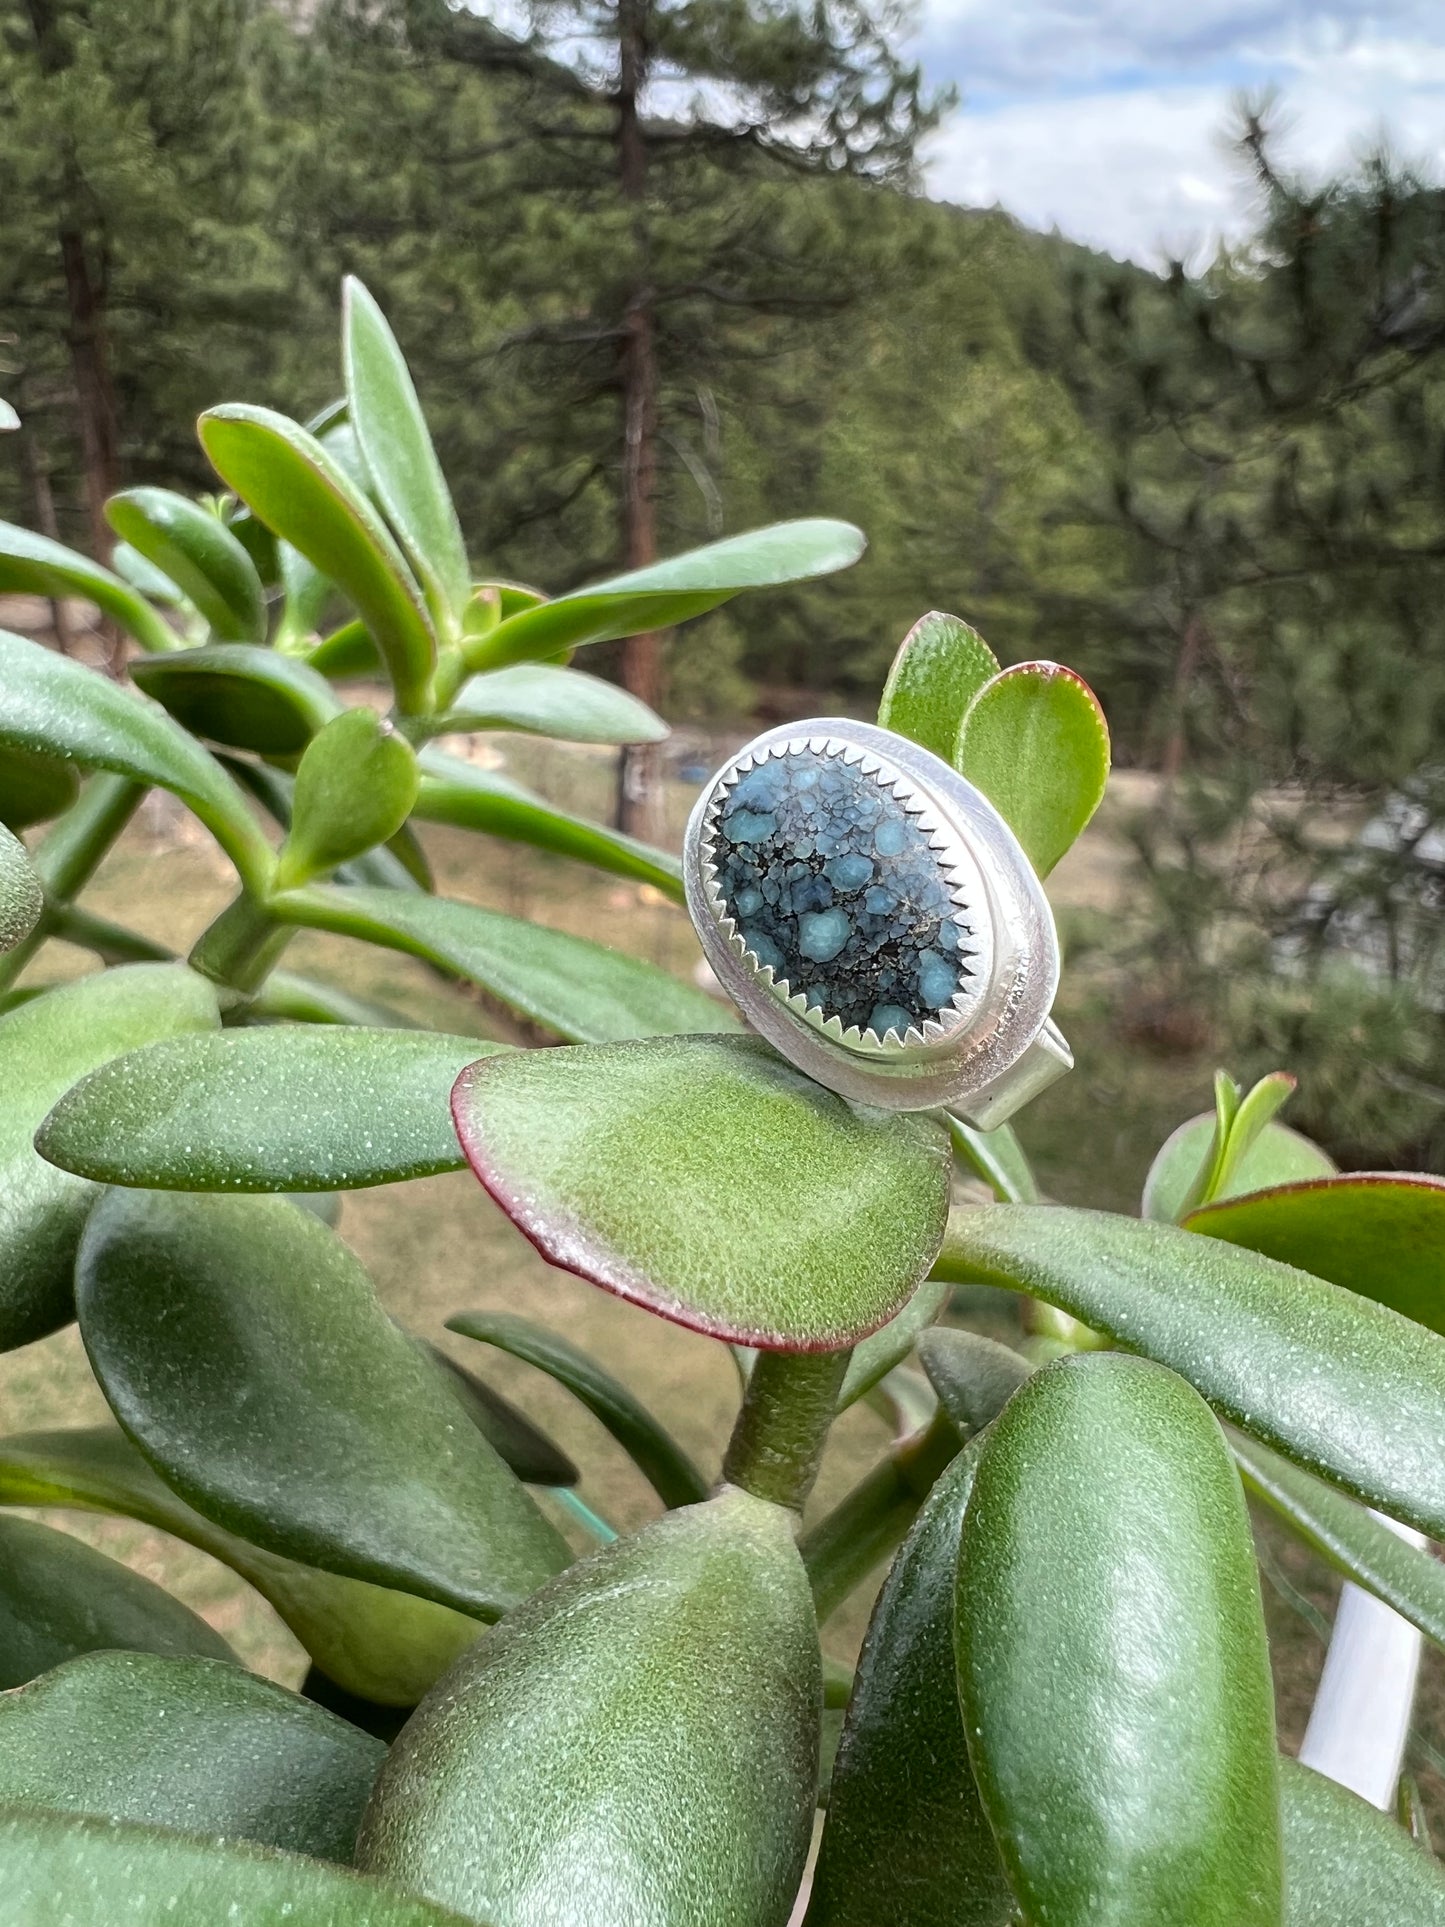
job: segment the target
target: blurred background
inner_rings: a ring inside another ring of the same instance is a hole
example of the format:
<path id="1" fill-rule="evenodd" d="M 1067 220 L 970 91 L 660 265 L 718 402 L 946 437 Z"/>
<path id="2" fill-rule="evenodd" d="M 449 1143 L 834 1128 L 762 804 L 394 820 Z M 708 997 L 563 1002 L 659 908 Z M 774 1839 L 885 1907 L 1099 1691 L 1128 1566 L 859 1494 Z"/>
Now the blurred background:
<path id="1" fill-rule="evenodd" d="M 1181 1118 L 1205 1107 L 1216 1063 L 1244 1079 L 1283 1066 L 1302 1080 L 1287 1116 L 1350 1167 L 1441 1168 L 1445 1126 L 1445 20 L 1423 0 L 1371 6 L 947 0 L 498 0 L 0 0 L 0 397 L 0 515 L 107 556 L 104 498 L 124 485 L 214 486 L 192 427 L 202 407 L 242 399 L 306 418 L 337 396 L 339 280 L 357 272 L 383 304 L 411 365 L 478 569 L 557 591 L 770 520 L 818 513 L 857 521 L 872 546 L 843 577 L 738 603 L 675 634 L 589 651 L 583 666 L 623 679 L 677 725 L 656 761 L 495 738 L 476 749 L 569 806 L 675 846 L 690 799 L 722 754 L 764 725 L 816 713 L 871 715 L 901 636 L 934 607 L 972 621 L 1003 660 L 1058 658 L 1094 684 L 1112 725 L 1118 774 L 1103 812 L 1051 882 L 1068 960 L 1060 1015 L 1080 1068 L 1028 1111 L 1020 1130 L 1053 1196 L 1132 1210 L 1154 1147 Z M 348 1200 L 344 1226 L 408 1321 L 429 1325 L 481 1298 L 558 1319 L 626 1375 L 661 1374 L 660 1409 L 701 1452 L 736 1395 L 718 1350 L 545 1270 L 462 1176 Z M 655 893 L 526 852 L 437 829 L 429 846 L 441 887 L 693 969 L 691 927 Z M 170 805 L 154 798 L 97 880 L 96 907 L 180 945 L 225 901 L 226 868 Z M 7 1423 L 52 1423 L 100 1411 L 73 1331 L 3 1361 Z M 352 987 L 459 1031 L 500 1021 L 405 961 L 306 937 Z M 0 622 L 102 664 L 114 651 L 85 606 L 0 597 Z M 283 1676 L 285 1637 L 197 1555 L 182 1584 Z M 1275 1608 L 1320 1633 L 1331 1582 L 1278 1552 Z M 581 1452 L 597 1450 L 549 1390 L 504 1380 Z M 176 1551 L 111 1523 L 105 1544 L 170 1572 Z M 647 1508 L 621 1466 L 601 1498 L 623 1524 Z M 844 1429 L 824 1496 L 847 1483 Z"/>
<path id="2" fill-rule="evenodd" d="M 1445 1159 L 1445 383 L 1445 29 L 1428 6 L 1228 7 L 1220 3 L 986 7 L 971 0 L 564 0 L 461 8 L 429 0 L 0 0 L 0 388 L 23 424 L 0 440 L 0 514 L 105 555 L 104 497 L 135 482 L 210 487 L 193 419 L 217 400 L 263 401 L 303 418 L 334 398 L 339 278 L 359 272 L 387 309 L 412 365 L 478 566 L 556 590 L 771 519 L 818 512 L 858 521 L 872 543 L 864 564 L 831 583 L 740 603 L 673 638 L 590 652 L 683 727 L 664 767 L 627 770 L 617 803 L 626 827 L 660 837 L 669 812 L 654 778 L 699 771 L 757 724 L 825 710 L 870 714 L 899 638 L 930 607 L 972 620 L 1004 661 L 1053 656 L 1081 670 L 1103 698 L 1123 776 L 1084 875 L 1062 878 L 1062 908 L 1093 1075 L 1122 1092 L 1215 1057 L 1243 1076 L 1284 1063 L 1303 1079 L 1292 1115 L 1348 1164 L 1415 1166 Z"/>

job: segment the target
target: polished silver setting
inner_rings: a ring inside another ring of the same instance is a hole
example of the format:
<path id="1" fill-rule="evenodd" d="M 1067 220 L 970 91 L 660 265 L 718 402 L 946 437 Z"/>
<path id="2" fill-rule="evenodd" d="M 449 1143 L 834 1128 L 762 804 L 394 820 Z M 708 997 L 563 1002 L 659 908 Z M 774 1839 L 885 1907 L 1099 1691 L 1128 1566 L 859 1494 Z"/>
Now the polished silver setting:
<path id="1" fill-rule="evenodd" d="M 799 1069 L 853 1101 L 901 1111 L 947 1107 L 976 1128 L 993 1128 L 1072 1066 L 1071 1053 L 1050 1017 L 1060 975 L 1057 939 L 1047 899 L 1020 846 L 992 804 L 941 759 L 889 731 L 843 720 L 822 719 L 772 730 L 751 741 L 705 785 L 687 825 L 684 871 L 688 905 L 708 962 L 745 1017 Z M 938 1016 L 882 1033 L 826 1016 L 750 950 L 728 910 L 718 883 L 716 829 L 729 793 L 743 777 L 769 759 L 804 752 L 837 758 L 893 795 L 924 834 L 947 886 L 968 977 Z"/>

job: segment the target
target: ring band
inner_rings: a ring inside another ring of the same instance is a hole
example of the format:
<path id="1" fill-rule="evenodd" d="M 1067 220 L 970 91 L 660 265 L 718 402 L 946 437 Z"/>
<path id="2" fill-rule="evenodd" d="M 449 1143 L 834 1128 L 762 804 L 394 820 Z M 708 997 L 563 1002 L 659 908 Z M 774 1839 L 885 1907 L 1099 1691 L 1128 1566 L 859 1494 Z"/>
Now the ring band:
<path id="1" fill-rule="evenodd" d="M 798 1069 L 853 1101 L 901 1111 L 947 1107 L 977 1128 L 992 1129 L 1073 1065 L 1069 1049 L 1050 1016 L 1059 980 L 1059 945 L 1047 899 L 1019 843 L 993 805 L 945 762 L 908 740 L 869 725 L 822 718 L 769 731 L 749 743 L 705 785 L 688 823 L 683 862 L 688 905 L 708 962 L 743 1014 Z"/>

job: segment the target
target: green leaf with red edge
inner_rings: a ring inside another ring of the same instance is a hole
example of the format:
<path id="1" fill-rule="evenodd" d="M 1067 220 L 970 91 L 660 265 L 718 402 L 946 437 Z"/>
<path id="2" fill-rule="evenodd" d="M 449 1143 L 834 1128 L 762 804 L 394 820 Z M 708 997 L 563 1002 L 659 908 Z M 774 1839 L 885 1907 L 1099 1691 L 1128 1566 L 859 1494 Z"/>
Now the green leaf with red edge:
<path id="1" fill-rule="evenodd" d="M 831 573 L 857 562 L 866 544 L 861 532 L 845 522 L 806 518 L 749 531 L 511 614 L 482 634 L 468 639 L 463 652 L 472 669 L 495 669 L 511 663 L 552 658 L 575 646 L 672 626 L 716 607 L 744 590 L 771 587 Z"/>
<path id="2" fill-rule="evenodd" d="M 1159 1222 L 1175 1222 L 1190 1209 L 1189 1201 L 1207 1179 L 1216 1147 L 1217 1113 L 1208 1111 L 1185 1121 L 1169 1136 L 1154 1158 L 1146 1178 L 1141 1203 L 1141 1216 Z M 1218 1196 L 1222 1198 L 1292 1182 L 1331 1176 L 1337 1170 L 1331 1157 L 1310 1140 L 1279 1122 L 1270 1120 L 1235 1164 Z"/>
<path id="3" fill-rule="evenodd" d="M 878 709 L 878 724 L 912 740 L 947 762 L 953 761 L 965 712 L 981 688 L 1001 671 L 999 662 L 979 633 L 956 616 L 935 611 L 923 616 L 908 633 L 894 658 Z"/>
<path id="4" fill-rule="evenodd" d="M 680 1033 L 737 1031 L 739 1024 L 732 1012 L 700 990 L 647 963 L 587 940 L 470 904 L 395 889 L 354 886 L 315 886 L 276 897 L 271 908 L 280 919 L 351 936 L 406 952 L 478 985 L 519 1013 L 573 1042 L 596 1042 Z"/>
<path id="5" fill-rule="evenodd" d="M 454 635 L 471 592 L 470 573 L 460 525 L 404 357 L 380 307 L 362 282 L 350 275 L 344 280 L 342 337 L 349 420 L 374 494 L 422 583 L 438 632 Z"/>
<path id="6" fill-rule="evenodd" d="M 292 756 L 304 750 L 312 737 L 342 710 L 327 680 L 300 662 L 271 649 L 240 643 L 219 643 L 136 662 L 131 669 L 132 680 L 192 733 L 232 747 L 267 755 Z"/>
<path id="7" fill-rule="evenodd" d="M 1078 837 L 1103 798 L 1110 765 L 1110 738 L 1102 711 L 1090 687 L 1072 671 L 1050 662 L 1025 662 L 1000 672 L 980 689 L 963 717 L 953 758 L 958 769 L 985 794 L 1005 818 L 1040 876 L 1046 876 Z"/>
<path id="8" fill-rule="evenodd" d="M 251 557 L 223 522 L 196 502 L 165 488 L 139 487 L 113 496 L 106 504 L 106 516 L 118 535 L 181 590 L 220 641 L 260 644 L 266 638 L 267 620 L 264 589 Z"/>
<path id="9" fill-rule="evenodd" d="M 521 843 L 630 879 L 648 883 L 679 903 L 684 899 L 680 862 L 675 855 L 556 807 L 503 775 L 480 769 L 428 747 L 421 752 L 422 783 L 413 814 L 419 820 L 440 822 Z"/>
<path id="10" fill-rule="evenodd" d="M 955 1281 L 1000 1284 L 1041 1298 L 1126 1347 L 1173 1368 L 1243 1430 L 1379 1509 L 1436 1537 L 1445 1537 L 1445 1339 L 1388 1309 L 1273 1259 L 1176 1227 L 1072 1208 L 997 1205 L 955 1212 L 935 1274 Z"/>
<path id="11" fill-rule="evenodd" d="M 260 520 L 295 547 L 353 603 L 382 652 L 401 712 L 414 713 L 429 707 L 437 641 L 419 587 L 397 545 L 374 508 L 335 458 L 300 425 L 268 409 L 232 404 L 202 414 L 199 425 L 201 441 L 218 474 L 245 500 Z"/>
<path id="12" fill-rule="evenodd" d="M 370 1788 L 386 1752 L 381 1742 L 307 1700 L 227 1659 L 98 1650 L 76 1658 L 0 1699 L 0 1807 L 26 1805 L 246 1840 L 348 1864 Z"/>
<path id="13" fill-rule="evenodd" d="M 1203 1206 L 1183 1220 L 1186 1229 L 1260 1252 L 1390 1308 L 1435 1331 L 1445 1333 L 1445 1178 L 1401 1173 L 1352 1173 L 1249 1192 Z"/>
<path id="14" fill-rule="evenodd" d="M 477 1619 L 416 1596 L 291 1561 L 232 1534 L 188 1506 L 154 1471 L 116 1426 L 11 1434 L 0 1439 L 0 1504 L 73 1508 L 133 1518 L 198 1547 L 235 1571 L 265 1597 L 327 1677 L 364 1699 L 400 1707 L 412 1706 L 482 1630 Z"/>
<path id="15" fill-rule="evenodd" d="M 61 1927 L 65 1922 L 104 1922 L 104 1927 L 173 1927 L 243 1919 L 247 1927 L 469 1927 L 464 1918 L 389 1885 L 306 1856 L 128 1823 L 24 1809 L 0 1812 L 0 1889 L 13 1927 Z"/>
<path id="16" fill-rule="evenodd" d="M 374 1791 L 358 1842 L 357 1864 L 505 1927 L 546 1921 L 560 1927 L 782 1927 L 803 1873 L 816 1798 L 822 1684 L 816 1621 L 789 1514 L 735 1488 L 677 1511 L 581 1562 L 508 1615 L 421 1706 L 396 1741 Z"/>
<path id="17" fill-rule="evenodd" d="M 933 1116 L 856 1110 L 784 1064 L 766 1044 L 751 1038 L 684 1037 L 569 1051 L 528 1052 L 475 1065 L 459 1078 L 452 1105 L 462 1146 L 481 1181 L 548 1260 L 683 1324 L 741 1344 L 800 1351 L 850 1346 L 899 1312 L 929 1268 L 943 1230 L 948 1188 L 947 1135 Z"/>
<path id="18" fill-rule="evenodd" d="M 170 1485 L 223 1527 L 282 1556 L 416 1594 L 485 1619 L 496 1618 L 568 1562 L 567 1548 L 503 1461 L 471 1423 L 447 1376 L 387 1317 L 359 1260 L 318 1219 L 283 1200 L 111 1189 L 91 1216 L 76 1265 L 76 1309 L 90 1361 L 117 1418 Z"/>

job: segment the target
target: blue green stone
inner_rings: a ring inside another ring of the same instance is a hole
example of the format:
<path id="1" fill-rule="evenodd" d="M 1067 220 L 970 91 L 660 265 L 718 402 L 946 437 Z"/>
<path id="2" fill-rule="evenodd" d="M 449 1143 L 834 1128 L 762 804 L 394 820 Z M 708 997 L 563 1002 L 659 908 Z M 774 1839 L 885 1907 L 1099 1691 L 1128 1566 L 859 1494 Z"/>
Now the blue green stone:
<path id="1" fill-rule="evenodd" d="M 891 792 L 842 758 L 804 749 L 770 759 L 742 777 L 724 801 L 716 826 L 714 856 L 721 895 L 749 950 L 817 1010 L 850 1026 L 900 1034 L 942 1011 L 972 973 L 949 884 L 927 837 Z"/>

